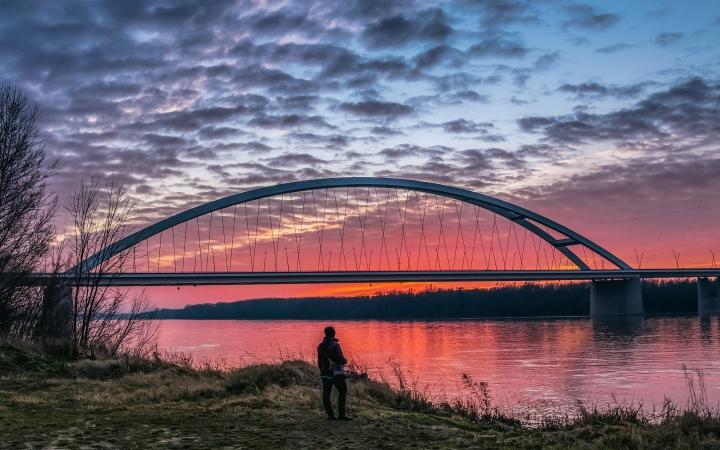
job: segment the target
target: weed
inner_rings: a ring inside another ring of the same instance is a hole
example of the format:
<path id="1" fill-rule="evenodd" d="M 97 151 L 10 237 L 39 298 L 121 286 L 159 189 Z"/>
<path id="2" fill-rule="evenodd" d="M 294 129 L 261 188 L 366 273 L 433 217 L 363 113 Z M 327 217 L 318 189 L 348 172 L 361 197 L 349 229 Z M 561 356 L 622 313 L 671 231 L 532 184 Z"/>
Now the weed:
<path id="1" fill-rule="evenodd" d="M 464 385 L 469 392 L 467 396 L 457 398 L 454 403 L 450 405 L 450 411 L 475 423 L 497 423 L 500 429 L 507 429 L 507 427 L 519 426 L 522 423 L 516 418 L 505 415 L 500 412 L 499 408 L 492 405 L 488 382 L 484 381 L 476 382 L 468 374 L 464 373 L 461 376 Z"/>
<path id="2" fill-rule="evenodd" d="M 252 365 L 233 371 L 229 373 L 225 385 L 225 389 L 232 394 L 257 394 L 273 384 L 283 388 L 295 385 L 315 387 L 319 384 L 319 382 L 316 370 L 303 361 L 287 361 L 278 365 L 264 364 Z"/>
<path id="3" fill-rule="evenodd" d="M 59 375 L 66 373 L 67 369 L 66 365 L 63 361 L 51 360 L 44 358 L 38 349 L 27 346 L 23 348 L 5 342 L 0 344 L 0 372 L 28 372 L 43 373 L 51 375 Z"/>
<path id="4" fill-rule="evenodd" d="M 693 372 L 688 370 L 684 363 L 682 367 L 689 393 L 687 411 L 704 418 L 713 418 L 720 417 L 720 412 L 718 407 L 711 407 L 708 400 L 705 382 L 703 373 L 698 369 Z M 695 381 L 695 377 L 697 377 L 697 387 Z"/>

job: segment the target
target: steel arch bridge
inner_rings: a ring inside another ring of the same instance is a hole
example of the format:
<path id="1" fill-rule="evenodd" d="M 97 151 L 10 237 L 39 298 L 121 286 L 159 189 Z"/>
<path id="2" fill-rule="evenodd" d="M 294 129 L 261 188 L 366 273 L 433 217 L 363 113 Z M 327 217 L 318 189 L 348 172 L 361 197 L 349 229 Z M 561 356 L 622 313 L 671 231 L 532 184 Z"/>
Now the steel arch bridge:
<path id="1" fill-rule="evenodd" d="M 593 279 L 595 273 L 630 274 L 633 269 L 620 259 L 585 237 L 543 216 L 508 202 L 467 190 L 434 183 L 393 178 L 347 177 L 294 182 L 256 189 L 219 199 L 166 218 L 108 246 L 71 269 L 68 274 L 92 273 L 114 258 L 124 257 L 124 268 L 113 283 L 136 285 L 290 283 L 373 281 L 455 281 L 479 279 Z"/>

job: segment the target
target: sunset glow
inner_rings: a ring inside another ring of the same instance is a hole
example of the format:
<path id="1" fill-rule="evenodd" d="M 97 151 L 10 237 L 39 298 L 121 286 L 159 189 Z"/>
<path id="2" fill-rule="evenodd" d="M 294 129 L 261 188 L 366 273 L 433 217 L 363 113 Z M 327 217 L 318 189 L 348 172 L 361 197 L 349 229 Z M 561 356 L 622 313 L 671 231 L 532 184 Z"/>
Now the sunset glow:
<path id="1" fill-rule="evenodd" d="M 23 89 L 43 111 L 43 135 L 49 160 L 59 161 L 50 187 L 65 202 L 81 180 L 93 176 L 122 183 L 137 202 L 134 223 L 136 230 L 195 206 L 249 189 L 293 181 L 342 176 L 394 177 L 435 182 L 490 195 L 536 212 L 585 236 L 635 268 L 716 267 L 720 241 L 714 231 L 720 221 L 718 129 L 720 10 L 714 1 L 649 3 L 621 2 L 530 2 L 520 1 L 362 2 L 249 2 L 119 5 L 109 3 L 37 5 L 33 2 L 5 9 L 0 17 L 0 78 Z M 314 204 L 298 194 L 219 211 L 160 234 L 134 249 L 134 272 L 241 271 L 474 269 L 543 267 L 573 270 L 577 267 L 545 243 L 527 244 L 519 231 L 486 211 L 465 210 L 461 220 L 457 204 L 433 204 L 437 198 L 408 199 L 407 192 L 367 191 L 359 192 L 315 192 Z M 410 285 L 362 285 L 270 286 L 152 289 L 154 302 L 161 306 L 273 296 L 364 295 Z M 426 231 L 436 233 L 443 213 L 445 241 L 423 243 L 420 208 L 429 205 Z M 480 217 L 485 256 L 467 240 L 461 253 L 456 252 L 456 242 L 474 235 L 473 217 Z M 303 202 L 327 213 L 298 228 Z M 366 210 L 334 208 L 338 195 Z M 348 222 L 347 245 L 339 242 L 344 220 Z M 69 223 L 64 211 L 57 221 L 61 229 Z M 32 39 L 17 38 L 32 29 Z M 403 231 L 401 216 L 409 219 Z"/>

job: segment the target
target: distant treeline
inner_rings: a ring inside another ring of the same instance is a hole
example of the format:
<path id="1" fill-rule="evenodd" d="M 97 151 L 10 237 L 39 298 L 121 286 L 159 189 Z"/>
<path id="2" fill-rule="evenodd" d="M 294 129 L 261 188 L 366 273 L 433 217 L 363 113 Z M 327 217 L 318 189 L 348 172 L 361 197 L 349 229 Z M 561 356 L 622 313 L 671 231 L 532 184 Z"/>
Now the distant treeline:
<path id="1" fill-rule="evenodd" d="M 371 296 L 351 297 L 269 298 L 223 303 L 190 305 L 180 309 L 158 309 L 155 318 L 164 319 L 300 319 L 308 320 L 377 319 L 383 320 L 438 319 L 492 317 L 573 316 L 588 316 L 590 308 L 590 283 L 584 282 L 541 284 L 532 283 L 508 284 L 488 289 L 439 289 L 431 287 L 424 290 L 404 292 L 393 291 Z M 646 314 L 677 314 L 697 312 L 697 289 L 695 280 L 671 280 L 667 281 L 642 281 L 642 289 Z"/>

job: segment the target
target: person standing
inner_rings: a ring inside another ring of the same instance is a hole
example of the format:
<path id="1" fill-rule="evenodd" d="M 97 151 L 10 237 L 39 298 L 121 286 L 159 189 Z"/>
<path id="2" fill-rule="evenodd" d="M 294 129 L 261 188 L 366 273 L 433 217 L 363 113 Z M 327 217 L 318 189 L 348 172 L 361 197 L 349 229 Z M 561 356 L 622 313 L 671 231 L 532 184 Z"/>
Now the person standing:
<path id="1" fill-rule="evenodd" d="M 324 329 L 325 336 L 322 342 L 318 346 L 318 366 L 320 370 L 322 383 L 322 401 L 329 420 L 352 420 L 353 418 L 346 414 L 346 404 L 347 388 L 346 379 L 343 366 L 348 363 L 343 354 L 339 344 L 339 340 L 335 337 L 336 331 L 331 325 Z M 332 408 L 331 399 L 331 393 L 334 385 L 338 392 L 338 416 L 336 417 Z"/>

